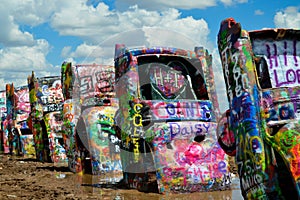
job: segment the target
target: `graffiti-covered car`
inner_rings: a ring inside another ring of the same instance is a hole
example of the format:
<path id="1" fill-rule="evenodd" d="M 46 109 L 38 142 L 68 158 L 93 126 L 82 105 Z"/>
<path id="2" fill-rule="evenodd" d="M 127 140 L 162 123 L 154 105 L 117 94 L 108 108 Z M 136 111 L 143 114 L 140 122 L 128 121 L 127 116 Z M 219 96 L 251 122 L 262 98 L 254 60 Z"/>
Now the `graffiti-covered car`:
<path id="1" fill-rule="evenodd" d="M 128 48 L 122 44 L 117 44 L 115 52 L 116 93 L 119 100 L 119 109 L 115 118 L 115 128 L 121 140 L 121 157 L 124 176 L 124 183 L 131 188 L 136 188 L 143 191 L 155 191 L 161 193 L 206 191 L 224 189 L 230 185 L 227 157 L 218 144 L 216 135 L 217 119 L 219 108 L 214 86 L 214 77 L 212 71 L 212 57 L 205 48 L 197 47 L 192 51 L 169 47 L 154 47 Z"/>
<path id="2" fill-rule="evenodd" d="M 13 133 L 19 137 L 18 141 L 19 143 L 19 150 L 24 157 L 35 157 L 35 154 L 33 140 L 33 135 L 28 125 L 27 120 L 30 114 L 30 113 L 29 90 L 27 86 L 18 86 L 20 87 L 15 87 L 14 91 L 15 105 L 15 122 L 13 128 Z"/>
<path id="3" fill-rule="evenodd" d="M 63 92 L 65 99 L 65 103 L 63 111 L 63 118 L 64 122 L 63 127 L 64 131 L 66 148 L 69 159 L 69 168 L 74 172 L 79 172 L 97 174 L 106 173 L 112 173 L 112 177 L 116 178 L 115 182 L 122 178 L 122 168 L 120 158 L 119 140 L 116 136 L 113 126 L 115 113 L 118 108 L 118 101 L 115 97 L 115 92 L 114 88 L 115 80 L 114 66 L 109 66 L 97 64 L 81 64 L 73 65 L 69 62 L 62 63 L 62 76 Z M 104 180 L 105 183 L 110 180 Z"/>
<path id="4" fill-rule="evenodd" d="M 34 151 L 26 151 L 25 148 L 29 148 L 33 149 L 33 146 L 28 147 L 28 142 L 32 143 L 32 134 L 27 124 L 27 119 L 29 115 L 30 111 L 29 95 L 29 91 L 27 86 L 21 86 L 15 87 L 13 83 L 11 84 L 6 84 L 6 114 L 4 118 L 3 125 L 4 134 L 5 142 L 5 153 L 8 153 L 20 156 L 29 156 L 34 157 L 35 155 Z M 27 143 L 23 143 L 25 137 L 28 137 L 28 141 Z"/>
<path id="5" fill-rule="evenodd" d="M 4 125 L 6 117 L 6 90 L 2 90 L 1 92 L 0 90 L 0 118 L 1 122 L 0 133 L 0 153 L 7 153 L 9 152 L 8 147 L 8 139 L 5 133 L 5 127 Z"/>
<path id="6" fill-rule="evenodd" d="M 300 43 L 300 30 L 288 29 L 268 29 L 253 31 L 242 30 L 241 25 L 231 17 L 222 21 L 218 37 L 218 46 L 221 59 L 229 104 L 229 109 L 220 122 L 220 127 L 219 140 L 225 151 L 236 158 L 242 194 L 245 199 L 300 199 L 300 162 L 299 107 L 300 81 L 299 77 Z"/>
<path id="7" fill-rule="evenodd" d="M 52 162 L 56 163 L 61 162 L 66 162 L 67 160 L 66 153 L 63 147 L 64 145 L 62 135 L 62 119 L 61 112 L 63 108 L 63 103 L 64 101 L 62 93 L 61 80 L 59 76 L 36 77 L 33 71 L 32 75 L 28 77 L 28 83 L 31 112 L 29 119 L 28 119 L 30 128 L 33 133 L 36 155 L 37 160 L 48 162 Z"/>
<path id="8" fill-rule="evenodd" d="M 19 138 L 15 137 L 14 138 L 13 132 L 14 120 L 16 117 L 15 106 L 14 89 L 14 85 L 13 83 L 9 84 L 10 83 L 6 84 L 6 88 L 5 92 L 6 98 L 6 115 L 5 119 L 3 123 L 4 131 L 5 149 L 4 147 L 5 153 L 13 154 L 14 153 L 18 154 L 19 149 L 16 145 L 19 143 L 14 142 L 18 140 L 14 140 Z M 16 147 L 15 149 L 14 146 Z"/>

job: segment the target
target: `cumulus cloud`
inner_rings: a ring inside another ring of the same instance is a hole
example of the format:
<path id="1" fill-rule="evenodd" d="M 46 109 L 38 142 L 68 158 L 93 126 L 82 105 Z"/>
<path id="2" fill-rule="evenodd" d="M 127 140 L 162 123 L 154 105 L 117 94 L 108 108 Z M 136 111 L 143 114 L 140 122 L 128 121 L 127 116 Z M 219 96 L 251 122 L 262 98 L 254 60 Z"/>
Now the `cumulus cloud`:
<path id="1" fill-rule="evenodd" d="M 195 41 L 200 45 L 207 45 L 207 39 L 209 32 L 208 24 L 205 20 L 201 19 L 197 20 L 192 17 L 181 18 L 181 14 L 178 10 L 174 9 L 169 9 L 162 12 L 153 11 L 149 11 L 142 9 L 140 9 L 136 6 L 130 10 L 121 14 L 121 24 L 125 24 L 125 21 L 133 21 L 134 19 L 139 20 L 131 25 L 137 28 L 154 27 L 158 27 L 164 29 L 170 30 L 171 33 L 175 31 Z M 153 32 L 152 35 L 153 35 L 152 40 L 161 39 L 168 39 L 162 35 L 158 38 L 157 33 Z M 177 41 L 177 45 L 181 40 L 174 40 L 174 36 L 173 38 L 171 34 L 166 36 L 169 37 L 169 40 Z M 137 24 L 143 24 L 138 26 Z"/>
<path id="2" fill-rule="evenodd" d="M 26 1 L 20 0 L 14 0 L 10 1 L 6 1 L 5 3 L 0 4 L 0 21 L 1 27 L 0 38 L 0 42 L 3 46 L 7 47 L 16 46 L 31 46 L 35 44 L 34 38 L 32 34 L 26 31 L 22 31 L 19 27 L 23 25 L 26 26 L 36 26 L 43 23 L 47 22 L 50 18 L 50 17 L 57 8 L 58 4 L 57 5 L 57 0 L 50 1 L 44 0 L 30 0 Z"/>
<path id="3" fill-rule="evenodd" d="M 70 0 L 64 5 L 63 9 L 57 10 L 53 15 L 50 23 L 53 28 L 58 31 L 60 35 L 76 36 L 81 38 L 88 42 L 97 42 L 102 40 L 106 37 L 119 31 L 118 23 L 118 17 L 115 12 L 110 11 L 108 6 L 103 3 L 98 3 L 97 7 L 89 6 L 82 0 Z"/>
<path id="4" fill-rule="evenodd" d="M 36 71 L 41 76 L 50 75 L 48 74 L 54 73 L 53 69 L 50 64 L 46 61 L 46 56 L 50 49 L 49 43 L 44 39 L 35 39 L 31 33 L 23 30 L 22 26 L 34 26 L 46 22 L 51 14 L 55 10 L 54 6 L 56 5 L 54 1 L 49 2 L 37 0 L 26 1 L 18 0 L 12 0 L 2 4 L 0 4 L 0 21 L 1 25 L 0 38 L 0 90 L 5 90 L 5 84 L 13 82 L 16 86 L 21 85 L 27 85 L 27 77 L 32 71 Z"/>
<path id="5" fill-rule="evenodd" d="M 83 38 L 87 42 L 81 45 L 73 52 L 69 52 L 69 56 L 73 57 L 75 56 L 82 57 L 86 56 L 97 57 L 98 55 L 105 57 L 107 52 L 112 56 L 114 52 L 113 48 L 115 43 L 124 43 L 129 46 L 140 46 L 157 44 L 163 40 L 165 45 L 175 46 L 180 44 L 180 39 L 175 36 L 179 34 L 183 37 L 189 38 L 194 41 L 197 45 L 213 47 L 208 41 L 209 30 L 208 25 L 204 19 L 199 19 L 197 20 L 192 17 L 188 17 L 182 18 L 180 12 L 175 9 L 169 9 L 162 11 L 151 11 L 140 8 L 136 5 L 123 12 L 115 11 L 111 11 L 104 3 L 100 3 L 95 7 L 81 4 L 81 9 L 75 9 L 70 7 L 70 11 L 66 8 L 61 12 L 54 14 L 51 25 L 62 35 L 69 35 Z M 158 33 L 152 28 L 157 28 L 167 30 L 157 38 Z M 80 18 L 79 23 L 76 18 L 70 22 L 69 18 L 71 14 Z M 99 49 L 97 46 L 106 47 L 108 50 Z M 170 34 L 166 34 L 169 29 Z M 64 56 L 66 52 L 66 49 L 64 49 Z M 179 32 L 176 34 L 171 32 Z M 168 45 L 165 41 L 169 41 Z"/>
<path id="6" fill-rule="evenodd" d="M 105 52 L 101 46 L 102 45 L 89 45 L 85 43 L 84 43 L 78 46 L 77 47 L 75 51 L 70 53 L 70 57 L 77 58 L 82 58 L 83 62 L 87 63 L 88 61 L 93 62 L 91 61 L 95 58 L 104 57 L 108 57 L 104 55 L 108 52 Z M 112 52 L 109 54 L 112 55 Z M 112 56 L 111 57 L 112 59 Z"/>
<path id="7" fill-rule="evenodd" d="M 300 27 L 300 12 L 299 7 L 297 7 L 289 6 L 291 7 L 287 7 L 284 11 L 277 12 L 275 16 L 274 17 L 274 23 L 277 28 L 294 28 L 299 29 Z"/>
<path id="8" fill-rule="evenodd" d="M 58 9 L 60 5 L 59 0 L 50 0 L 52 1 L 44 0 L 25 0 L 27 1 L 19 0 L 18 0 L 9 1 L 8 6 L 11 13 L 14 17 L 17 23 L 21 24 L 25 24 L 31 26 L 36 26 L 43 23 L 48 22 L 51 15 Z"/>
<path id="9" fill-rule="evenodd" d="M 37 40 L 35 45 L 31 46 L 10 47 L 0 50 L 0 75 L 1 79 L 5 82 L 14 82 L 16 86 L 20 84 L 25 86 L 27 83 L 27 76 L 31 74 L 31 71 L 35 71 L 39 75 L 45 76 L 50 74 L 49 65 L 46 60 L 45 56 L 49 50 L 49 45 L 47 41 L 43 40 Z M 5 88 L 5 85 L 0 85 L 1 89 L 0 90 Z"/>
<path id="10" fill-rule="evenodd" d="M 100 2 L 96 7 L 85 5 L 87 4 L 81 4 L 71 7 L 66 7 L 62 10 L 55 13 L 52 18 L 50 25 L 62 35 L 74 36 L 79 37 L 88 43 L 93 45 L 98 44 L 109 38 L 121 33 L 135 29 L 146 27 L 159 27 L 174 30 L 182 33 L 199 41 L 200 40 L 205 41 L 209 32 L 207 23 L 202 19 L 196 20 L 191 17 L 181 18 L 181 13 L 175 9 L 168 9 L 161 12 L 159 11 L 151 11 L 137 7 L 137 5 L 129 7 L 126 11 L 122 12 L 118 11 L 111 11 L 108 6 Z"/>
<path id="11" fill-rule="evenodd" d="M 4 7 L 0 5 L 0 22 L 1 26 L 0 37 L 0 44 L 4 46 L 15 46 L 26 45 L 30 46 L 34 44 L 33 36 L 29 33 L 20 31 L 19 26 L 19 25 L 15 23 L 15 19 L 13 15 Z"/>

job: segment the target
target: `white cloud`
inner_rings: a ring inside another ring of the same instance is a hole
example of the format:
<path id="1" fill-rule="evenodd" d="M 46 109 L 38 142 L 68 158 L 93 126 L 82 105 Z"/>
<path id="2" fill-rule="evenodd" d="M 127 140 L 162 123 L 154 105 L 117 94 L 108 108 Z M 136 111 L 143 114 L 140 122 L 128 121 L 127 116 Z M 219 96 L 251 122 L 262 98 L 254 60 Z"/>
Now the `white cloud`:
<path id="1" fill-rule="evenodd" d="M 184 32 L 191 37 L 197 36 L 206 39 L 209 32 L 207 24 L 203 19 L 196 20 L 191 17 L 184 18 L 182 19 L 178 10 L 174 9 L 169 9 L 162 12 L 154 11 L 149 11 L 145 9 L 141 9 L 137 6 L 133 6 L 124 12 L 114 11 L 110 11 L 106 4 L 101 3 L 95 8 L 84 4 L 80 4 L 74 7 L 66 7 L 62 10 L 54 14 L 51 21 L 51 26 L 61 34 L 59 35 L 64 35 L 80 37 L 87 42 L 93 44 L 97 44 L 117 34 L 138 28 L 154 26 L 176 30 L 180 32 Z"/>
<path id="2" fill-rule="evenodd" d="M 44 0 L 11 0 L 0 4 L 0 22 L 1 26 L 0 37 L 0 44 L 6 47 L 15 46 L 29 46 L 34 45 L 34 38 L 32 34 L 28 32 L 20 30 L 20 26 L 24 25 L 29 26 L 35 26 L 49 21 L 50 17 L 57 9 L 59 5 L 57 0 L 50 0 L 52 1 Z"/>
<path id="3" fill-rule="evenodd" d="M 257 15 L 263 15 L 265 13 L 263 11 L 258 9 L 257 11 L 256 9 L 254 14 Z"/>
<path id="4" fill-rule="evenodd" d="M 232 5 L 233 4 L 233 0 L 219 0 L 225 5 Z"/>
<path id="5" fill-rule="evenodd" d="M 61 57 L 65 58 L 68 57 L 71 51 L 72 47 L 70 46 L 67 46 L 63 47 L 63 48 L 61 52 Z"/>
<path id="6" fill-rule="evenodd" d="M 13 82 L 16 86 L 23 85 L 27 85 L 27 77 L 34 70 L 38 76 L 54 75 L 56 69 L 50 64 L 47 62 L 46 57 L 51 47 L 46 39 L 35 39 L 33 34 L 23 30 L 22 26 L 35 26 L 48 21 L 51 15 L 56 9 L 56 1 L 49 2 L 45 0 L 13 0 L 0 4 L 0 22 L 1 26 L 0 37 L 0 90 L 5 89 L 5 84 Z"/>
<path id="7" fill-rule="evenodd" d="M 132 20 L 135 23 L 128 25 L 134 28 L 157 27 L 164 29 L 170 30 L 171 34 L 175 31 L 189 38 L 194 41 L 199 45 L 207 45 L 207 39 L 209 32 L 208 26 L 205 20 L 201 19 L 197 20 L 191 17 L 181 18 L 181 14 L 178 10 L 174 9 L 169 9 L 162 12 L 152 11 L 148 11 L 143 9 L 139 9 L 136 5 L 136 7 L 132 7 L 129 11 L 122 13 L 120 17 L 120 24 L 125 28 Z M 158 33 L 153 32 L 152 39 L 167 39 L 160 34 L 157 38 Z M 172 35 L 168 35 L 170 41 L 173 39 L 173 43 L 175 40 L 178 45 L 179 41 L 171 37 Z"/>
<path id="8" fill-rule="evenodd" d="M 211 49 L 213 45 L 208 42 L 208 38 L 209 30 L 208 25 L 205 20 L 201 19 L 196 20 L 192 17 L 181 18 L 181 13 L 175 9 L 168 9 L 161 12 L 157 11 L 149 11 L 145 9 L 141 9 L 136 5 L 123 12 L 109 10 L 106 4 L 101 3 L 95 8 L 82 3 L 73 7 L 64 7 L 64 11 L 59 11 L 53 15 L 51 24 L 61 35 L 65 35 L 81 37 L 86 42 L 77 47 L 74 52 L 70 52 L 70 48 L 64 48 L 62 52 L 66 57 L 79 58 L 83 58 L 87 61 L 87 57 L 106 60 L 108 56 L 113 56 L 114 52 L 114 45 L 117 43 L 124 43 L 128 46 L 140 46 L 157 44 L 178 47 L 183 36 L 193 41 L 198 46 L 204 46 Z M 164 35 L 156 32 L 158 27 L 164 31 Z M 181 39 L 175 36 L 181 33 Z M 69 20 L 72 15 L 73 20 Z M 164 44 L 160 43 L 164 40 Z"/>
<path id="9" fill-rule="evenodd" d="M 0 22 L 1 26 L 0 37 L 0 43 L 4 46 L 13 46 L 26 45 L 30 46 L 33 45 L 34 41 L 33 40 L 33 36 L 29 33 L 20 31 L 19 26 L 15 23 L 13 15 L 10 14 L 4 7 L 0 6 Z"/>
<path id="10" fill-rule="evenodd" d="M 77 47 L 75 51 L 70 53 L 70 56 L 76 58 L 81 58 L 86 59 L 90 57 L 91 58 L 101 57 L 105 52 L 102 50 L 101 46 L 95 45 L 89 45 L 85 43 L 83 43 Z"/>
<path id="11" fill-rule="evenodd" d="M 220 0 L 220 2 L 224 4 L 226 6 L 230 6 L 240 3 L 240 4 L 245 3 L 249 2 L 247 1 L 249 0 Z"/>
<path id="12" fill-rule="evenodd" d="M 249 1 L 247 0 L 236 0 L 237 3 L 247 3 Z"/>
<path id="13" fill-rule="evenodd" d="M 288 7 L 283 11 L 277 12 L 275 16 L 274 17 L 274 22 L 276 27 L 279 28 L 292 28 L 299 29 L 300 27 L 300 16 L 299 7 L 295 7 L 291 6 L 289 7 Z"/>
<path id="14" fill-rule="evenodd" d="M 164 1 L 158 0 L 147 1 L 135 0 L 116 0 L 115 3 L 117 9 L 122 10 L 122 11 L 127 10 L 130 6 L 137 5 L 141 8 L 149 10 L 156 10 L 154 11 L 160 10 L 158 11 L 169 9 L 169 8 L 184 9 L 188 10 L 191 9 L 203 9 L 217 5 L 217 1 L 215 0 L 202 1 L 188 0 L 183 1 L 181 0 Z"/>
<path id="15" fill-rule="evenodd" d="M 62 35 L 75 36 L 80 37 L 88 42 L 93 42 L 95 43 L 101 41 L 112 34 L 114 34 L 120 30 L 118 26 L 118 17 L 115 12 L 109 11 L 109 7 L 103 3 L 101 3 L 95 8 L 92 6 L 87 6 L 83 0 L 78 1 L 76 0 L 70 0 L 68 5 L 66 4 L 63 9 L 57 10 L 54 14 L 51 19 L 51 26 L 56 30 Z"/>
<path id="16" fill-rule="evenodd" d="M 208 1 L 201 0 L 203 1 L 197 0 L 184 0 L 186 1 L 178 0 L 167 1 L 157 0 L 148 1 L 134 0 L 116 0 L 115 3 L 117 9 L 122 11 L 126 10 L 131 6 L 136 5 L 140 8 L 141 8 L 154 11 L 159 11 L 166 10 L 170 8 L 172 8 L 184 10 L 199 9 L 204 9 L 215 6 L 219 3 L 221 3 L 225 5 L 226 6 L 230 6 L 236 4 L 242 3 L 246 3 L 249 1 L 247 0 L 206 0 Z"/>
<path id="17" fill-rule="evenodd" d="M 50 16 L 58 9 L 60 5 L 59 0 L 50 0 L 52 1 L 46 0 L 13 0 L 9 2 L 7 6 L 17 22 L 21 24 L 27 24 L 25 25 L 35 26 L 43 23 L 48 21 Z"/>
<path id="18" fill-rule="evenodd" d="M 0 79 L 4 80 L 5 83 L 14 82 L 15 86 L 22 85 L 27 85 L 27 76 L 30 75 L 32 71 L 41 76 L 50 75 L 50 70 L 52 66 L 47 63 L 45 56 L 49 50 L 49 45 L 47 41 L 43 40 L 37 40 L 35 45 L 28 47 L 30 46 L 11 47 L 0 50 Z M 6 85 L 0 85 L 0 90 L 4 89 Z"/>

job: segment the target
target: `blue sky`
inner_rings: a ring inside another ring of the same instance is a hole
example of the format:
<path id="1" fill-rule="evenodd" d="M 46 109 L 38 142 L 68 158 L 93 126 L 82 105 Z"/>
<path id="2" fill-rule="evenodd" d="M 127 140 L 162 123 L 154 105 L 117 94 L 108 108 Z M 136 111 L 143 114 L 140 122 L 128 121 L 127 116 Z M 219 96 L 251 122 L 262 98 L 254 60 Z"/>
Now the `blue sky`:
<path id="1" fill-rule="evenodd" d="M 216 39 L 220 24 L 223 19 L 230 17 L 241 23 L 243 28 L 247 30 L 255 30 L 265 28 L 300 28 L 300 4 L 299 0 L 191 0 L 174 0 L 170 1 L 154 0 L 149 1 L 145 0 L 70 0 L 66 1 L 56 0 L 30 0 L 26 1 L 20 0 L 10 0 L 0 5 L 0 21 L 1 25 L 0 40 L 0 90 L 5 89 L 5 84 L 13 82 L 17 85 L 23 85 L 27 82 L 26 77 L 34 70 L 38 76 L 60 75 L 60 66 L 63 61 L 71 61 L 75 63 L 92 62 L 107 64 L 112 64 L 113 49 L 114 43 L 121 42 L 131 45 L 145 45 L 145 37 L 148 45 L 156 45 L 182 47 L 193 45 L 203 46 L 213 53 L 216 76 L 218 88 L 221 96 L 225 93 L 222 83 L 222 76 L 218 53 L 216 47 Z M 149 30 L 166 29 L 168 33 Z M 141 30 L 148 30 L 142 34 Z M 185 38 L 185 42 L 179 38 Z"/>

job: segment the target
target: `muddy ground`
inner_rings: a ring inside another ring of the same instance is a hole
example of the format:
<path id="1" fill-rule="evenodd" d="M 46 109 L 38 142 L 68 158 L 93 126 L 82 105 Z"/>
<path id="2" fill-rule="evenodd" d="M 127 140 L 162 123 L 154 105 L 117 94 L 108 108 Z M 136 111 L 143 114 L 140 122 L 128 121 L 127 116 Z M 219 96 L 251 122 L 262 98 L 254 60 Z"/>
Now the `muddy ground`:
<path id="1" fill-rule="evenodd" d="M 65 165 L 39 162 L 32 158 L 26 158 L 4 155 L 0 155 L 0 200 L 13 199 L 27 199 L 68 200 L 87 200 L 91 199 L 112 200 L 139 200 L 143 199 L 152 200 L 166 200 L 170 199 L 175 200 L 187 199 L 192 200 L 199 200 L 203 199 L 214 200 L 237 200 L 241 199 L 240 192 L 237 179 L 230 189 L 232 190 L 199 193 L 183 194 L 169 194 L 165 195 L 153 193 L 145 193 L 130 189 L 122 189 L 115 187 L 105 188 L 93 185 L 93 178 L 90 176 L 81 176 L 71 173 Z"/>

